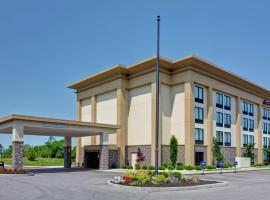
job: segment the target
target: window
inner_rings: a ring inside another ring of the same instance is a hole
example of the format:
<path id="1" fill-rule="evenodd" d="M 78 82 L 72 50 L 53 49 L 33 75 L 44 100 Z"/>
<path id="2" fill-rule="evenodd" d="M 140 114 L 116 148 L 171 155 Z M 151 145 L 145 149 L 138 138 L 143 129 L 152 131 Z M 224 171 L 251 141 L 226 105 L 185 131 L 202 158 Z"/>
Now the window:
<path id="1" fill-rule="evenodd" d="M 224 138 L 225 146 L 231 146 L 231 133 L 229 132 L 224 132 Z"/>
<path id="2" fill-rule="evenodd" d="M 263 137 L 263 148 L 267 148 L 268 144 L 267 146 L 268 142 L 268 138 L 267 137 Z"/>
<path id="3" fill-rule="evenodd" d="M 266 134 L 267 134 L 267 127 L 268 127 L 267 123 L 263 123 L 263 133 Z"/>
<path id="4" fill-rule="evenodd" d="M 204 97 L 203 92 L 203 88 L 196 86 L 195 87 L 195 102 L 203 103 L 203 95 Z"/>
<path id="5" fill-rule="evenodd" d="M 224 114 L 224 127 L 229 128 L 231 127 L 231 115 L 229 114 Z"/>
<path id="6" fill-rule="evenodd" d="M 219 93 L 216 93 L 216 107 L 221 108 L 223 108 L 223 95 Z"/>
<path id="7" fill-rule="evenodd" d="M 231 97 L 224 95 L 224 109 L 229 110 L 231 110 Z"/>
<path id="8" fill-rule="evenodd" d="M 195 122 L 198 123 L 203 124 L 203 119 L 204 115 L 203 112 L 203 108 L 195 107 Z"/>
<path id="9" fill-rule="evenodd" d="M 270 110 L 268 110 L 268 115 L 267 119 L 270 120 Z"/>
<path id="10" fill-rule="evenodd" d="M 243 114 L 248 114 L 248 103 L 247 102 L 243 102 L 242 104 Z"/>
<path id="11" fill-rule="evenodd" d="M 249 114 L 250 116 L 254 116 L 254 108 L 253 104 L 248 103 L 248 108 Z"/>
<path id="12" fill-rule="evenodd" d="M 268 134 L 270 134 L 270 124 L 268 124 Z"/>
<path id="13" fill-rule="evenodd" d="M 220 112 L 216 112 L 216 126 L 223 127 L 223 114 Z"/>
<path id="14" fill-rule="evenodd" d="M 244 134 L 243 135 L 243 146 L 245 147 L 248 143 L 248 135 Z"/>
<path id="15" fill-rule="evenodd" d="M 244 131 L 248 131 L 248 119 L 247 118 L 243 118 L 242 121 L 243 125 L 242 123 L 243 129 Z"/>
<path id="16" fill-rule="evenodd" d="M 254 131 L 254 120 L 250 119 L 249 120 L 249 131 L 252 132 Z"/>
<path id="17" fill-rule="evenodd" d="M 263 109 L 263 119 L 267 120 L 268 116 L 268 112 L 267 109 Z"/>
<path id="18" fill-rule="evenodd" d="M 249 135 L 249 142 L 248 140 L 249 144 L 254 144 L 254 136 L 253 135 Z"/>
<path id="19" fill-rule="evenodd" d="M 221 131 L 217 131 L 216 134 L 216 138 L 217 142 L 219 145 L 223 145 L 223 132 Z"/>
<path id="20" fill-rule="evenodd" d="M 204 130 L 200 128 L 195 128 L 195 144 L 203 144 L 204 142 Z"/>
<path id="21" fill-rule="evenodd" d="M 268 147 L 270 147 L 270 138 L 268 138 Z"/>

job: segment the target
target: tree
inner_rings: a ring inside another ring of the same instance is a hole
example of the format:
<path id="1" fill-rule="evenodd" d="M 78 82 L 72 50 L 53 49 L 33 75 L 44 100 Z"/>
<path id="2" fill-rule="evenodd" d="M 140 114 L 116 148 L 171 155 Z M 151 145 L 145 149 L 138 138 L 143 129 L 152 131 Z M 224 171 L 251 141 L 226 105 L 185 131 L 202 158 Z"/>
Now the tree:
<path id="1" fill-rule="evenodd" d="M 225 161 L 224 160 L 224 156 L 221 150 L 220 146 L 217 141 L 216 138 L 213 138 L 213 144 L 212 148 L 213 156 L 217 162 Z"/>
<path id="2" fill-rule="evenodd" d="M 141 161 L 142 163 L 145 159 L 145 157 L 141 151 L 139 147 L 137 151 L 137 156 L 136 161 L 139 165 Z"/>
<path id="3" fill-rule="evenodd" d="M 76 158 L 76 147 L 75 145 L 72 149 L 71 156 L 73 160 Z"/>
<path id="4" fill-rule="evenodd" d="M 254 151 L 254 149 L 255 143 L 250 143 L 252 144 L 247 144 L 246 147 L 245 151 L 247 152 L 243 153 L 243 156 L 246 157 L 250 158 L 251 160 L 251 164 L 254 164 L 255 156 L 256 158 Z"/>
<path id="5" fill-rule="evenodd" d="M 265 148 L 264 151 L 266 154 L 267 160 L 267 164 L 270 164 L 270 148 L 268 147 L 269 148 Z"/>
<path id="6" fill-rule="evenodd" d="M 4 149 L 1 143 L 0 145 L 0 149 L 1 161 L 2 159 L 3 149 Z"/>
<path id="7" fill-rule="evenodd" d="M 177 160 L 178 148 L 178 143 L 177 138 L 173 135 L 170 140 L 170 160 L 173 165 L 175 165 Z"/>
<path id="8" fill-rule="evenodd" d="M 33 147 L 30 147 L 27 152 L 27 157 L 29 161 L 35 161 L 37 156 L 36 157 L 36 153 Z"/>

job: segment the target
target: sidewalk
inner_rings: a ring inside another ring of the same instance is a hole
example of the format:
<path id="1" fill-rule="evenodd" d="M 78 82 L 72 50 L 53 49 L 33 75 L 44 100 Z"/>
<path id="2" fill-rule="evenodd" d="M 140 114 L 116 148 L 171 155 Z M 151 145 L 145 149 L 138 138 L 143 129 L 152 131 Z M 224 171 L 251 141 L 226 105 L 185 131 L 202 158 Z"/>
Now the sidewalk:
<path id="1" fill-rule="evenodd" d="M 184 175 L 201 175 L 203 171 L 201 170 L 159 170 L 159 172 L 164 172 L 177 171 L 181 172 Z M 239 172 L 257 171 L 266 170 L 270 170 L 270 166 L 268 167 L 263 167 L 257 168 L 259 167 L 241 168 L 237 168 L 236 171 Z M 107 170 L 97 170 L 100 171 L 115 173 L 124 173 L 127 171 L 133 171 L 135 172 L 137 170 L 129 169 L 111 169 Z M 206 170 L 205 169 L 204 174 L 218 174 L 221 172 L 220 169 L 215 169 L 217 170 Z M 234 167 L 229 169 L 224 169 L 223 168 L 222 173 L 234 173 L 235 171 Z"/>

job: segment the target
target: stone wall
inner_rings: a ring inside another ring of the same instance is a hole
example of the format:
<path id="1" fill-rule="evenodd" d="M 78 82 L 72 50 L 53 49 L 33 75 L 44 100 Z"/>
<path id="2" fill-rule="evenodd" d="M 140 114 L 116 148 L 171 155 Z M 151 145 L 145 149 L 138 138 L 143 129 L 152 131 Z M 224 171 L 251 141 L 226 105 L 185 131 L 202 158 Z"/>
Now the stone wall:
<path id="1" fill-rule="evenodd" d="M 109 168 L 112 168 L 114 166 L 119 167 L 118 151 L 119 150 L 115 149 L 117 150 L 111 149 L 109 151 Z"/>
<path id="2" fill-rule="evenodd" d="M 170 154 L 169 145 L 162 145 L 161 148 L 161 163 L 166 163 L 170 162 Z M 184 145 L 179 145 L 178 148 L 178 157 L 177 162 L 180 163 L 178 162 L 184 163 L 185 161 L 185 149 Z"/>
<path id="3" fill-rule="evenodd" d="M 234 147 L 221 147 L 221 151 L 223 152 L 224 158 L 224 162 L 228 162 L 228 161 L 233 163 L 235 159 L 236 155 L 236 148 Z"/>
<path id="4" fill-rule="evenodd" d="M 150 165 L 151 163 L 151 145 L 137 145 L 139 146 L 135 145 L 137 146 L 126 146 L 126 153 L 125 157 L 126 161 L 127 164 L 131 164 L 132 162 L 132 153 L 136 153 L 138 152 L 138 148 L 140 148 L 141 151 L 145 157 L 145 159 L 142 163 L 141 161 L 141 165 Z"/>
<path id="5" fill-rule="evenodd" d="M 101 145 L 100 148 L 100 162 L 99 169 L 108 169 L 109 167 L 109 150 L 108 145 Z"/>
<path id="6" fill-rule="evenodd" d="M 12 144 L 12 158 L 13 168 L 16 169 L 22 169 L 23 167 L 23 142 L 21 142 L 13 141 Z"/>
<path id="7" fill-rule="evenodd" d="M 66 146 L 65 148 L 64 146 L 64 168 L 71 168 L 71 162 L 72 164 L 71 157 L 71 147 L 70 146 Z"/>

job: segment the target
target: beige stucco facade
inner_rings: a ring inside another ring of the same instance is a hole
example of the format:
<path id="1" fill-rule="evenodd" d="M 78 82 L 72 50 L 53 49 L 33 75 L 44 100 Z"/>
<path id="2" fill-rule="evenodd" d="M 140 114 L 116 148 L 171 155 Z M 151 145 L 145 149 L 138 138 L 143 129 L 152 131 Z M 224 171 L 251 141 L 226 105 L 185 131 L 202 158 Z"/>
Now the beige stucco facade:
<path id="1" fill-rule="evenodd" d="M 184 158 L 178 158 L 188 164 L 194 164 L 196 148 L 205 149 L 205 158 L 208 163 L 212 162 L 213 158 L 211 150 L 213 137 L 216 137 L 216 131 L 226 132 L 230 132 L 231 138 L 231 142 L 230 147 L 224 147 L 224 151 L 229 148 L 236 152 L 234 156 L 241 156 L 243 145 L 243 134 L 254 136 L 255 147 L 257 150 L 257 162 L 263 162 L 263 152 L 262 109 L 268 107 L 262 104 L 264 100 L 270 99 L 270 92 L 267 90 L 195 56 L 191 56 L 174 62 L 162 57 L 161 62 L 160 122 L 159 151 L 160 149 L 159 162 L 164 161 L 164 154 L 161 153 L 161 149 L 169 145 L 170 137 L 175 135 L 183 152 L 180 155 Z M 149 155 L 149 162 L 154 163 L 155 127 L 155 118 L 156 112 L 155 108 L 156 96 L 155 70 L 156 58 L 152 58 L 128 67 L 118 65 L 106 71 L 80 81 L 68 87 L 76 90 L 77 98 L 77 119 L 81 121 L 116 125 L 120 126 L 116 134 L 109 135 L 107 145 L 116 147 L 118 151 L 118 157 L 120 164 L 130 161 L 131 153 L 134 153 L 137 147 L 141 147 L 145 150 L 145 154 Z M 230 128 L 222 127 L 217 127 L 216 114 L 220 110 L 216 106 L 216 94 L 218 93 L 230 97 L 231 107 L 229 111 L 223 113 L 231 116 L 231 124 Z M 87 137 L 78 138 L 77 145 L 77 163 L 83 163 L 83 157 L 82 149 L 86 146 L 95 146 L 100 144 L 100 136 L 91 136 Z M 248 102 L 254 106 L 253 116 L 247 116 L 248 119 L 254 121 L 254 128 L 253 132 L 247 132 L 243 131 L 242 117 L 243 119 L 242 106 L 243 102 Z M 198 104 L 195 100 L 195 96 L 194 91 L 196 85 L 204 89 L 203 104 Z M 195 128 L 204 130 L 204 138 L 203 143 L 199 145 L 195 144 Z M 204 110 L 203 122 L 200 124 L 195 123 L 195 107 L 199 107 Z"/>

